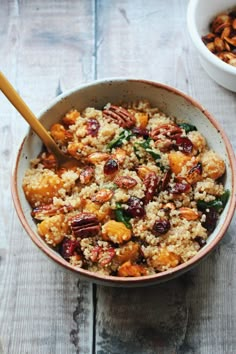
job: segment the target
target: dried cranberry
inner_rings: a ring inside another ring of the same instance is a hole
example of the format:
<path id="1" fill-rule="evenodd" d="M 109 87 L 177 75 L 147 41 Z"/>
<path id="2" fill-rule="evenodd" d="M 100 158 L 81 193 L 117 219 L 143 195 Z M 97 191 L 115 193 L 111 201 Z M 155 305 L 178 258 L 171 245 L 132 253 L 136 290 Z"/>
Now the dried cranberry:
<path id="1" fill-rule="evenodd" d="M 179 150 L 184 152 L 185 153 L 191 153 L 193 149 L 193 144 L 190 139 L 186 137 L 181 137 L 180 135 L 178 135 L 174 137 L 175 141 L 175 145 L 178 149 Z"/>
<path id="2" fill-rule="evenodd" d="M 198 163 L 189 170 L 188 175 L 196 174 L 201 175 L 202 173 L 202 165 L 200 162 Z"/>
<path id="3" fill-rule="evenodd" d="M 190 191 L 191 187 L 191 185 L 186 183 L 175 183 L 175 185 L 170 188 L 170 192 L 174 194 L 188 193 Z"/>
<path id="4" fill-rule="evenodd" d="M 63 258 L 66 259 L 66 260 L 70 258 L 78 248 L 79 245 L 77 241 L 75 240 L 73 240 L 66 238 L 65 237 L 61 244 L 60 249 L 59 251 Z"/>
<path id="5" fill-rule="evenodd" d="M 109 161 L 108 159 L 104 165 L 104 174 L 107 175 L 111 175 L 117 172 L 119 168 L 118 162 L 114 159 L 109 159 Z"/>
<path id="6" fill-rule="evenodd" d="M 197 238 L 196 236 L 194 240 L 198 243 L 201 248 L 205 246 L 206 244 L 206 240 L 199 236 L 197 236 Z"/>
<path id="7" fill-rule="evenodd" d="M 96 120 L 98 119 L 93 118 L 89 118 L 87 122 L 87 130 L 88 134 L 92 136 L 92 137 L 96 137 L 98 133 L 98 131 L 100 127 L 100 125 L 98 121 Z"/>
<path id="8" fill-rule="evenodd" d="M 153 226 L 152 231 L 156 236 L 158 236 L 164 234 L 168 232 L 171 226 L 169 221 L 164 219 L 162 220 L 156 220 Z"/>
<path id="9" fill-rule="evenodd" d="M 132 133 L 138 136 L 143 136 L 141 137 L 148 138 L 149 136 L 149 132 L 148 130 L 143 128 L 136 127 L 132 129 Z"/>
<path id="10" fill-rule="evenodd" d="M 170 181 L 172 172 L 169 168 L 165 173 L 162 181 L 161 189 L 164 190 L 166 189 Z"/>
<path id="11" fill-rule="evenodd" d="M 136 217 L 140 217 L 140 218 L 144 216 L 145 214 L 144 204 L 142 200 L 137 197 L 130 197 L 127 204 L 128 204 L 128 207 L 126 211 L 128 215 L 135 218 Z"/>
<path id="12" fill-rule="evenodd" d="M 218 213 L 214 207 L 209 207 L 211 208 L 207 208 L 204 212 L 205 216 L 206 216 L 206 220 L 202 223 L 202 226 L 207 229 L 208 232 L 210 233 L 215 229 L 219 214 Z"/>

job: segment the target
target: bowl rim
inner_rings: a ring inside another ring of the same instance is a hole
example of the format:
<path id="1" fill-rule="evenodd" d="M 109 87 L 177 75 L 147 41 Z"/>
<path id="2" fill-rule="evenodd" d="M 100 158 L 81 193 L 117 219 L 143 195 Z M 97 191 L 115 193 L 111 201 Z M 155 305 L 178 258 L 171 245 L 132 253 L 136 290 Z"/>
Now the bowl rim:
<path id="1" fill-rule="evenodd" d="M 158 273 L 146 276 L 132 277 L 121 277 L 101 274 L 92 272 L 82 268 L 76 268 L 71 265 L 39 238 L 38 234 L 32 230 L 28 223 L 23 211 L 17 186 L 17 173 L 22 149 L 25 141 L 30 133 L 31 129 L 29 128 L 27 133 L 19 147 L 12 173 L 11 182 L 11 190 L 13 202 L 18 216 L 21 223 L 26 232 L 39 249 L 52 260 L 61 266 L 77 274 L 83 278 L 91 281 L 97 283 L 114 286 L 137 286 L 150 285 L 166 281 L 175 277 L 185 272 L 197 264 L 213 250 L 223 237 L 226 231 L 229 226 L 234 214 L 236 203 L 236 166 L 234 153 L 230 142 L 226 134 L 223 129 L 210 112 L 209 112 L 198 102 L 193 98 L 185 93 L 175 88 L 165 84 L 148 80 L 123 77 L 110 77 L 92 81 L 89 83 L 79 85 L 69 90 L 58 96 L 44 109 L 39 112 L 39 119 L 49 110 L 60 101 L 74 93 L 88 87 L 115 82 L 137 82 L 152 86 L 169 91 L 184 98 L 187 102 L 193 105 L 201 111 L 220 134 L 224 142 L 226 149 L 232 174 L 232 190 L 230 195 L 228 212 L 220 230 L 212 241 L 201 249 L 195 256 L 186 262 L 179 265 L 174 268 Z"/>
<path id="2" fill-rule="evenodd" d="M 236 76 L 236 67 L 226 63 L 219 58 L 210 51 L 204 44 L 197 29 L 195 18 L 196 10 L 199 0 L 189 0 L 188 6 L 187 9 L 187 25 L 189 33 L 193 43 L 202 56 L 208 61 L 212 63 L 215 67 L 228 73 Z"/>

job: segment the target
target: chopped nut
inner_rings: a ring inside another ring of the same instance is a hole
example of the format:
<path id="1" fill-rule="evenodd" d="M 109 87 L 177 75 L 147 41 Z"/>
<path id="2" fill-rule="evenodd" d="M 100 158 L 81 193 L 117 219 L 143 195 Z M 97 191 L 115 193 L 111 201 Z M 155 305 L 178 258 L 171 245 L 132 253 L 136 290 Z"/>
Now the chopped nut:
<path id="1" fill-rule="evenodd" d="M 81 184 L 86 184 L 90 183 L 94 175 L 94 169 L 90 166 L 87 167 L 83 170 L 82 171 L 79 177 Z"/>
<path id="2" fill-rule="evenodd" d="M 179 213 L 180 217 L 181 217 L 189 221 L 193 220 L 197 220 L 199 217 L 199 216 L 198 212 L 190 208 L 186 207 L 182 207 L 179 209 Z"/>
<path id="3" fill-rule="evenodd" d="M 92 198 L 92 200 L 93 202 L 104 203 L 110 200 L 112 197 L 114 193 L 112 190 L 108 189 L 102 189 L 98 191 Z"/>
<path id="4" fill-rule="evenodd" d="M 139 177 L 140 177 L 143 181 L 147 175 L 151 172 L 152 172 L 148 167 L 144 166 L 139 166 L 137 169 L 137 173 Z"/>
<path id="5" fill-rule="evenodd" d="M 98 152 L 94 152 L 89 155 L 87 159 L 90 163 L 95 164 L 99 163 L 103 161 L 106 161 L 109 157 L 110 155 L 108 153 Z"/>
<path id="6" fill-rule="evenodd" d="M 236 66 L 236 57 L 235 53 L 236 47 L 236 34 L 235 36 L 236 25 L 235 10 L 228 13 L 230 14 L 224 13 L 220 14 L 214 18 L 210 26 L 211 32 L 206 35 L 202 36 L 202 40 L 206 47 L 220 59 L 225 62 L 233 66 Z"/>
<path id="7" fill-rule="evenodd" d="M 121 188 L 129 189 L 132 188 L 137 185 L 137 181 L 133 178 L 129 176 L 118 176 L 114 179 L 114 183 L 118 185 Z"/>
<path id="8" fill-rule="evenodd" d="M 215 50 L 218 51 L 216 52 L 223 51 L 225 49 L 225 45 L 223 40 L 219 37 L 216 37 L 214 41 Z M 226 38 L 225 39 L 226 41 Z"/>
<path id="9" fill-rule="evenodd" d="M 151 172 L 145 177 L 144 182 L 144 184 L 146 188 L 145 192 L 144 203 L 144 204 L 148 204 L 153 198 L 157 190 L 158 186 L 160 182 L 160 178 L 153 172 Z"/>
<path id="10" fill-rule="evenodd" d="M 119 164 L 123 164 L 125 160 L 126 156 L 126 152 L 125 150 L 121 148 L 117 148 L 114 153 L 113 153 L 111 157 L 116 160 L 117 160 Z"/>
<path id="11" fill-rule="evenodd" d="M 215 46 L 214 42 L 211 42 L 206 45 L 209 50 L 214 53 L 215 51 Z"/>

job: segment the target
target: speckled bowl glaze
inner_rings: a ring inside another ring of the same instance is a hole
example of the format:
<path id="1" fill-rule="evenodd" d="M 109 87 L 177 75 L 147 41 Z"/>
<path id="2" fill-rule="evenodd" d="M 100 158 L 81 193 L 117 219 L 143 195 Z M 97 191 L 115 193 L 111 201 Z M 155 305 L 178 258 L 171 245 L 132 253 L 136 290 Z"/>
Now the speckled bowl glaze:
<path id="1" fill-rule="evenodd" d="M 144 286 L 162 282 L 180 275 L 190 269 L 197 264 L 210 253 L 223 237 L 229 225 L 235 209 L 235 187 L 236 183 L 235 178 L 236 173 L 235 168 L 235 161 L 233 151 L 229 141 L 221 127 L 211 114 L 192 98 L 174 88 L 158 83 L 148 81 L 123 78 L 116 78 L 114 79 L 106 79 L 81 86 L 63 94 L 55 99 L 56 100 L 40 113 L 39 118 L 46 128 L 49 128 L 52 124 L 56 122 L 69 110 L 73 107 L 79 110 L 83 110 L 87 106 L 95 107 L 101 109 L 107 102 L 118 103 L 143 99 L 148 99 L 152 105 L 160 108 L 164 113 L 178 117 L 197 126 L 198 130 L 206 137 L 209 145 L 212 148 L 224 158 L 226 165 L 227 172 L 225 176 L 225 188 L 229 189 L 231 193 L 230 198 L 223 212 L 220 217 L 217 227 L 208 239 L 206 246 L 202 248 L 196 256 L 187 262 L 167 271 L 149 276 L 130 278 L 126 278 L 111 276 L 106 276 L 99 274 L 90 272 L 84 269 L 74 268 L 44 242 L 37 233 L 35 224 L 31 216 L 31 208 L 26 199 L 22 187 L 22 180 L 25 172 L 29 165 L 31 159 L 38 155 L 42 148 L 42 144 L 38 137 L 30 130 L 22 143 L 18 152 L 12 178 L 12 194 L 16 210 L 20 220 L 27 233 L 34 243 L 51 259 L 59 265 L 67 269 L 72 271 L 82 278 L 96 283 L 113 286 Z"/>
<path id="2" fill-rule="evenodd" d="M 212 1 L 202 0 L 190 0 L 188 5 L 187 16 L 187 23 L 190 36 L 192 40 L 193 44 L 198 52 L 201 64 L 204 69 L 212 79 L 216 81 L 220 85 L 229 90 L 236 92 L 236 67 L 235 67 L 224 62 L 215 55 L 206 47 L 202 41 L 201 37 L 209 32 L 209 26 L 211 22 L 219 13 L 227 11 L 231 9 L 236 6 L 236 0 L 216 0 Z"/>

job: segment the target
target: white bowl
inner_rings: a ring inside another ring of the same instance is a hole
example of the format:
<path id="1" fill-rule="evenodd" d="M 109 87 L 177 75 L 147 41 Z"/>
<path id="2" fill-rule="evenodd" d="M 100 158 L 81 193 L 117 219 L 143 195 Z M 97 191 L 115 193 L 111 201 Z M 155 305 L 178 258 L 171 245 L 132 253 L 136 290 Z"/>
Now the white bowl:
<path id="1" fill-rule="evenodd" d="M 31 160 L 41 152 L 42 142 L 30 129 L 18 152 L 12 180 L 12 194 L 17 213 L 26 231 L 34 243 L 50 258 L 58 264 L 69 270 L 73 271 L 81 277 L 94 282 L 115 286 L 142 286 L 162 282 L 177 276 L 190 269 L 211 252 L 225 234 L 234 213 L 236 184 L 235 178 L 236 174 L 234 154 L 229 141 L 222 129 L 210 113 L 192 98 L 174 88 L 161 84 L 148 81 L 123 78 L 121 79 L 106 79 L 81 86 L 56 98 L 52 104 L 42 111 L 39 118 L 46 128 L 59 121 L 61 117 L 73 107 L 80 111 L 89 106 L 101 109 L 108 102 L 117 103 L 148 99 L 153 106 L 158 107 L 166 114 L 180 118 L 195 125 L 205 136 L 210 147 L 223 157 L 227 172 L 224 179 L 225 188 L 230 190 L 230 197 L 214 231 L 207 240 L 207 245 L 200 250 L 197 255 L 187 262 L 169 270 L 153 275 L 130 278 L 108 276 L 91 272 L 85 269 L 75 268 L 44 242 L 38 234 L 36 226 L 31 216 L 31 208 L 25 197 L 22 187 L 22 181 L 26 170 L 29 166 Z"/>
<path id="2" fill-rule="evenodd" d="M 220 13 L 227 11 L 236 6 L 236 0 L 190 0 L 189 3 L 187 13 L 187 23 L 190 36 L 199 54 L 201 64 L 210 77 L 214 80 L 220 85 L 236 93 L 236 68 L 224 62 L 215 55 L 206 47 L 201 38 L 201 37 L 209 32 L 209 26 L 214 17 Z"/>

